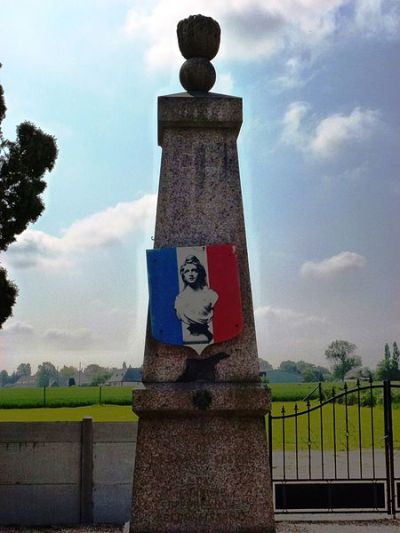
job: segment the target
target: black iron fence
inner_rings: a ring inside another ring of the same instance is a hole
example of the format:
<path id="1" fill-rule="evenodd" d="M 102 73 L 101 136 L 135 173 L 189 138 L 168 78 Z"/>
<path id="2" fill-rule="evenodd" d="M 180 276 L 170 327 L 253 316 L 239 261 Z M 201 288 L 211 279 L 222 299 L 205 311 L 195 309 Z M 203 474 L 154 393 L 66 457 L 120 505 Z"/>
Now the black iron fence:
<path id="1" fill-rule="evenodd" d="M 272 477 L 275 511 L 279 513 L 342 512 L 384 512 L 394 516 L 400 509 L 400 438 L 394 431 L 400 430 L 399 409 L 395 408 L 393 398 L 400 390 L 400 384 L 387 381 L 377 384 L 370 381 L 363 385 L 358 381 L 354 387 L 345 386 L 340 393 L 333 389 L 329 399 L 319 384 L 319 401 L 306 400 L 303 408 L 296 402 L 290 412 L 284 405 L 279 415 L 270 415 L 268 421 L 269 454 Z"/>

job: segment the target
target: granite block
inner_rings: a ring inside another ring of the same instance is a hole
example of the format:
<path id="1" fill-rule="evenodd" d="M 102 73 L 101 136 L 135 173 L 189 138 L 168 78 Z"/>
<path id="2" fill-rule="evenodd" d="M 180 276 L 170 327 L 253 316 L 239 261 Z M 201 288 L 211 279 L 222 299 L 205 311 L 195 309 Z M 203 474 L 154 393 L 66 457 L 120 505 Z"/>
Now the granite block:
<path id="1" fill-rule="evenodd" d="M 236 417 L 227 417 L 211 415 L 200 417 L 144 417 L 139 421 L 135 476 L 133 491 L 135 495 L 131 521 L 131 531 L 143 533 L 148 532 L 201 533 L 274 532 L 272 503 L 265 437 L 264 419 L 258 416 Z"/>

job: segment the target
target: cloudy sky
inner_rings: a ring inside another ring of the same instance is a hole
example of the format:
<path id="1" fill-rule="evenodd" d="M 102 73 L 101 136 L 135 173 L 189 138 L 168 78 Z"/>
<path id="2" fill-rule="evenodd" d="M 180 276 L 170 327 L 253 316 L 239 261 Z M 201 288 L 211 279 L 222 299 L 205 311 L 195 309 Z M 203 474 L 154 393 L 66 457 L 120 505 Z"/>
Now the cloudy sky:
<path id="1" fill-rule="evenodd" d="M 178 71 L 182 61 L 174 35 L 178 20 L 196 12 L 216 18 L 222 27 L 221 50 L 214 62 L 218 78 L 214 91 L 244 98 L 244 122 L 238 142 L 260 356 L 277 365 L 283 359 L 301 359 L 325 365 L 324 350 L 333 339 L 346 339 L 356 344 L 365 364 L 375 367 L 386 342 L 400 341 L 400 229 L 400 96 L 400 4 L 398 0 L 89 0 L 1 0 L 0 37 L 0 76 L 9 110 L 2 129 L 9 138 L 15 138 L 15 125 L 28 119 L 58 139 L 59 155 L 55 169 L 49 176 L 45 195 L 46 211 L 1 258 L 21 290 L 13 316 L 0 334 L 0 368 L 13 369 L 23 360 L 36 364 L 48 359 L 59 365 L 97 362 L 105 365 L 142 364 L 147 302 L 145 249 L 152 247 L 160 155 L 157 139 L 156 96 L 179 92 Z"/>

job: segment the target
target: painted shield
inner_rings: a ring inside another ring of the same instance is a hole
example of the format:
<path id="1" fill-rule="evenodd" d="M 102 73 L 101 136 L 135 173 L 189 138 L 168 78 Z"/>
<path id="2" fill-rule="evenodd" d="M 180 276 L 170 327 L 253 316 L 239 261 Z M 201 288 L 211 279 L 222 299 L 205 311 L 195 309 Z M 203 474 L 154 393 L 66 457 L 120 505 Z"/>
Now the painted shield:
<path id="1" fill-rule="evenodd" d="M 243 328 L 243 323 L 237 255 L 235 246 L 231 244 L 156 249 L 147 251 L 151 328 L 153 337 L 162 343 L 190 346 L 200 354 L 208 345 L 225 341 L 239 335 Z"/>

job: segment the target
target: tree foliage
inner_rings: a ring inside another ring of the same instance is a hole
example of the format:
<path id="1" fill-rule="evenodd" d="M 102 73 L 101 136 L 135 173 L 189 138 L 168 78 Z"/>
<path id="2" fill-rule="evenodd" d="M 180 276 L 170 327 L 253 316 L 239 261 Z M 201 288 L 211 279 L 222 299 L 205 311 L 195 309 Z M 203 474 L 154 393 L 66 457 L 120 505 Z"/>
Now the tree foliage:
<path id="1" fill-rule="evenodd" d="M 260 371 L 265 372 L 273 369 L 273 366 L 266 360 L 260 357 L 258 357 L 258 359 Z"/>
<path id="2" fill-rule="evenodd" d="M 8 372 L 5 370 L 1 370 L 0 373 L 0 387 L 5 387 L 3 386 L 7 385 L 9 379 Z"/>
<path id="3" fill-rule="evenodd" d="M 376 375 L 377 379 L 388 380 L 400 380 L 399 355 L 399 351 L 396 341 L 393 344 L 393 350 L 391 354 L 388 342 L 385 344 L 384 359 L 379 362 L 377 366 Z"/>
<path id="4" fill-rule="evenodd" d="M 24 122 L 17 126 L 17 134 L 15 142 L 5 139 L 2 132 L 1 125 L 6 113 L 3 87 L 0 84 L 0 246 L 0 251 L 5 251 L 11 243 L 15 241 L 17 235 L 23 232 L 31 222 L 35 222 L 45 208 L 41 196 L 46 187 L 46 183 L 43 178 L 45 172 L 53 169 L 57 154 L 57 148 L 55 140 L 51 135 L 46 134 L 30 122 Z M 5 270 L 0 265 L 0 293 L 2 297 L 0 303 L 0 329 L 5 321 L 12 313 L 12 308 L 15 302 L 17 294 L 16 286 L 8 279 Z"/>
<path id="5" fill-rule="evenodd" d="M 305 382 L 318 382 L 325 381 L 331 377 L 329 370 L 327 368 L 315 365 L 315 364 L 306 362 L 301 360 L 296 362 L 291 360 L 285 360 L 280 363 L 279 369 L 282 371 L 288 372 L 293 374 L 297 374 L 302 376 Z"/>
<path id="6" fill-rule="evenodd" d="M 334 340 L 328 347 L 325 352 L 326 358 L 332 363 L 334 376 L 344 381 L 345 374 L 355 367 L 361 365 L 361 358 L 357 355 L 353 355 L 357 349 L 356 345 L 344 340 Z"/>
<path id="7" fill-rule="evenodd" d="M 31 376 L 31 367 L 30 363 L 22 363 L 18 365 L 17 370 L 16 372 L 19 377 L 26 377 Z"/>
<path id="8" fill-rule="evenodd" d="M 74 377 L 74 376 L 78 374 L 78 370 L 76 367 L 72 366 L 68 366 L 64 365 L 59 372 L 59 374 L 67 380 Z"/>
<path id="9" fill-rule="evenodd" d="M 281 362 L 279 366 L 279 370 L 286 372 L 298 374 L 300 373 L 297 366 L 297 362 L 290 360 L 285 360 Z"/>
<path id="10" fill-rule="evenodd" d="M 46 387 L 50 385 L 51 380 L 57 378 L 57 370 L 55 366 L 50 362 L 43 362 L 38 368 L 38 370 L 36 374 L 36 378 L 37 386 L 42 387 Z"/>
<path id="11" fill-rule="evenodd" d="M 98 386 L 103 384 L 112 376 L 112 372 L 106 369 L 104 369 L 94 374 L 91 380 L 91 386 Z"/>

